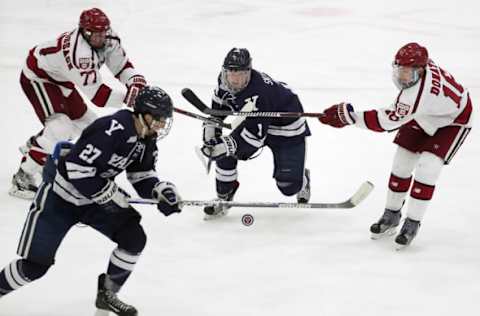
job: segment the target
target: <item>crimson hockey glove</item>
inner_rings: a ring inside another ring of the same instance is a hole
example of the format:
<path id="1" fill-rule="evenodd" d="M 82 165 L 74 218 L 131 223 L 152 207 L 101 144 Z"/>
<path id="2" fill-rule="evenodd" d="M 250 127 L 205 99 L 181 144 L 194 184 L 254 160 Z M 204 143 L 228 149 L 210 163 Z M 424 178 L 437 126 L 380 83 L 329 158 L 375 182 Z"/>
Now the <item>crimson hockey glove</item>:
<path id="1" fill-rule="evenodd" d="M 153 188 L 152 194 L 154 198 L 158 200 L 157 208 L 161 212 L 166 216 L 168 216 L 174 213 L 181 213 L 181 206 L 180 204 L 181 198 L 174 184 L 166 181 L 160 182 Z"/>
<path id="2" fill-rule="evenodd" d="M 351 114 L 354 110 L 352 105 L 348 103 L 342 102 L 343 103 L 333 105 L 325 110 L 322 115 L 319 119 L 321 123 L 332 126 L 337 128 L 341 128 L 347 125 L 355 124 L 355 120 Z"/>
<path id="3" fill-rule="evenodd" d="M 146 86 L 146 81 L 143 75 L 134 75 L 128 79 L 127 84 L 126 82 L 127 88 L 127 93 L 124 99 L 124 103 L 129 107 L 133 107 L 135 99 L 140 91 Z"/>
<path id="4" fill-rule="evenodd" d="M 208 158 L 216 161 L 217 160 L 227 156 L 234 156 L 238 147 L 234 138 L 230 136 L 222 136 L 218 137 L 212 139 L 204 144 L 201 149 L 202 153 Z"/>

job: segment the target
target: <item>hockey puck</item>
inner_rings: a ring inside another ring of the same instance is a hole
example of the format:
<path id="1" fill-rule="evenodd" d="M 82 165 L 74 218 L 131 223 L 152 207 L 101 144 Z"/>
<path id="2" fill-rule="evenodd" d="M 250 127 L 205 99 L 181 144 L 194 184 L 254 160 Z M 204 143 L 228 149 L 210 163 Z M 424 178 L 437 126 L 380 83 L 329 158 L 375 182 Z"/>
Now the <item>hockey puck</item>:
<path id="1" fill-rule="evenodd" d="M 208 215 L 213 215 L 215 212 L 215 210 L 213 206 L 208 206 L 204 208 L 204 213 Z"/>
<path id="2" fill-rule="evenodd" d="M 245 214 L 243 215 L 241 220 L 243 225 L 248 226 L 249 226 L 253 225 L 254 221 L 254 219 L 253 215 L 249 214 Z"/>

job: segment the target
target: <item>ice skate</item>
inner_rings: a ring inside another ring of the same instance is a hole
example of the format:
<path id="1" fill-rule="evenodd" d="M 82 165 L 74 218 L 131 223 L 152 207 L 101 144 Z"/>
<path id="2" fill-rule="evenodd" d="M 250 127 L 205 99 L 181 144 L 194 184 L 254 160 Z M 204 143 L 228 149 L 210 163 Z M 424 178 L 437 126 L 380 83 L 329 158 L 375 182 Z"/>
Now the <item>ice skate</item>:
<path id="1" fill-rule="evenodd" d="M 38 189 L 35 183 L 35 179 L 33 175 L 27 173 L 20 168 L 19 169 L 12 179 L 12 186 L 9 191 L 9 194 L 12 196 L 24 199 L 32 200 L 34 197 Z"/>
<path id="2" fill-rule="evenodd" d="M 300 203 L 308 203 L 310 199 L 311 195 L 310 184 L 310 173 L 309 169 L 305 168 L 305 173 L 304 173 L 306 180 L 306 182 L 304 186 L 302 186 L 302 188 L 297 194 L 297 202 Z"/>
<path id="3" fill-rule="evenodd" d="M 211 220 L 220 218 L 226 216 L 228 213 L 229 206 L 206 206 L 204 209 L 205 217 L 204 215 L 204 220 Z M 235 194 L 238 189 L 239 185 L 239 181 L 235 181 L 233 189 L 229 192 L 225 194 L 218 194 L 218 198 L 214 200 L 219 201 L 232 201 Z"/>
<path id="4" fill-rule="evenodd" d="M 100 312 L 106 312 L 110 311 L 120 316 L 136 316 L 138 315 L 137 311 L 134 307 L 123 302 L 118 298 L 116 292 L 112 289 L 107 289 L 105 284 L 106 284 L 107 274 L 101 274 L 98 279 L 98 288 L 96 300 L 95 304 Z M 97 311 L 97 315 L 99 314 Z"/>
<path id="5" fill-rule="evenodd" d="M 23 156 L 27 155 L 29 151 L 33 144 L 35 137 L 34 135 L 27 140 L 25 144 L 21 145 L 19 148 L 19 150 Z"/>
<path id="6" fill-rule="evenodd" d="M 408 246 L 412 241 L 415 237 L 417 233 L 420 226 L 420 221 L 413 220 L 407 217 L 405 220 L 400 232 L 395 239 L 396 247 L 397 250 L 400 250 Z"/>
<path id="7" fill-rule="evenodd" d="M 396 233 L 396 228 L 398 227 L 401 217 L 401 211 L 394 211 L 387 209 L 385 209 L 384 213 L 380 219 L 375 223 L 371 225 L 370 229 L 371 235 L 371 239 L 375 240 L 380 238 L 384 236 L 390 236 Z"/>

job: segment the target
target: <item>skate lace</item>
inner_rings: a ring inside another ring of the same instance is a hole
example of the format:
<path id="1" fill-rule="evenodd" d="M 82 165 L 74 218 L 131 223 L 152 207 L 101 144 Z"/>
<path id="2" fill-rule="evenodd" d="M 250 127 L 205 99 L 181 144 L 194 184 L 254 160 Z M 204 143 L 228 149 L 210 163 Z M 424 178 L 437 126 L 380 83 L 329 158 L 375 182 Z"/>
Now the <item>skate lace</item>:
<path id="1" fill-rule="evenodd" d="M 127 311 L 133 308 L 132 306 L 125 303 L 120 300 L 114 292 L 110 291 L 106 291 L 105 294 L 106 300 L 108 304 L 122 311 Z"/>

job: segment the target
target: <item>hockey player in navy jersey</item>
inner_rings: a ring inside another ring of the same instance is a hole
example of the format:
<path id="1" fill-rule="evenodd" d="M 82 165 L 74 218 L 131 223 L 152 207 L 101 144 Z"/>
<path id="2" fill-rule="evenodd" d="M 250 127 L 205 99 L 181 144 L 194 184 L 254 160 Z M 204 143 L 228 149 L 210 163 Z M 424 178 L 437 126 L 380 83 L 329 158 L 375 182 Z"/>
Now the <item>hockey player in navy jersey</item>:
<path id="1" fill-rule="evenodd" d="M 110 116 L 99 118 L 86 128 L 77 142 L 66 155 L 62 155 L 55 160 L 50 156 L 43 173 L 43 180 L 32 204 L 22 233 L 17 252 L 21 259 L 13 261 L 0 272 L 0 296 L 5 295 L 43 276 L 54 263 L 57 249 L 70 228 L 78 223 L 86 224 L 112 240 L 117 246 L 112 252 L 106 273 L 99 275 L 96 303 L 97 308 L 114 312 L 118 315 L 128 316 L 137 315 L 136 309 L 120 300 L 116 294 L 128 278 L 146 243 L 146 236 L 140 223 L 141 215 L 129 204 L 127 194 L 116 185 L 114 177 L 125 170 L 128 178 L 138 194 L 144 198 L 153 198 L 158 200 L 158 209 L 166 216 L 181 211 L 179 203 L 180 198 L 176 188 L 172 183 L 158 180 L 155 170 L 157 149 L 156 142 L 158 138 L 167 135 L 171 126 L 173 105 L 169 96 L 159 88 L 146 86 L 139 94 L 134 103 L 134 110 L 121 110 Z"/>
<path id="2" fill-rule="evenodd" d="M 305 137 L 311 134 L 305 118 L 284 118 L 250 117 L 244 120 L 228 135 L 222 135 L 221 129 L 208 123 L 204 124 L 202 153 L 209 159 L 216 161 L 216 190 L 218 199 L 227 200 L 232 200 L 239 186 L 237 178 L 237 160 L 249 160 L 259 149 L 266 146 L 271 149 L 274 159 L 274 169 L 273 176 L 280 191 L 287 196 L 297 195 L 297 201 L 301 203 L 307 203 L 310 197 L 310 179 L 309 170 L 305 168 L 305 152 L 306 142 Z M 212 108 L 217 109 L 240 111 L 262 111 L 303 112 L 303 108 L 298 96 L 283 83 L 275 80 L 266 74 L 252 68 L 252 60 L 247 49 L 243 48 L 233 48 L 228 53 L 224 60 L 212 101 Z M 206 219 L 210 219 L 226 215 L 227 208 L 217 207 L 205 207 Z M 226 117 L 213 117 L 220 121 Z"/>

